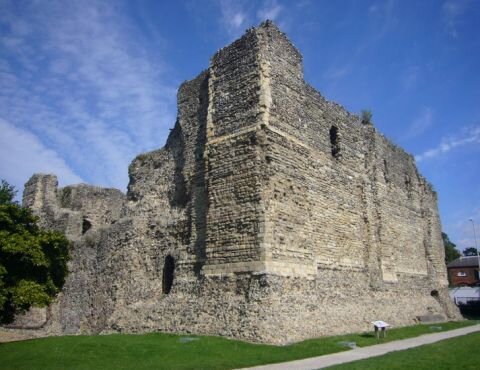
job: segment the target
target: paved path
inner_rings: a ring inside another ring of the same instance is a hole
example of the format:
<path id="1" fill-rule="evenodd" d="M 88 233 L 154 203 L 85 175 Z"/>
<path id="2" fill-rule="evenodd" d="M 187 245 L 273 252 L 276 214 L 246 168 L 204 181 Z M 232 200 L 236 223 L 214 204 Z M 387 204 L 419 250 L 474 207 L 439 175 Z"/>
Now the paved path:
<path id="1" fill-rule="evenodd" d="M 380 356 L 390 352 L 403 350 L 439 341 L 480 331 L 480 324 L 463 328 L 431 334 L 422 335 L 418 337 L 395 341 L 351 350 L 322 356 L 287 362 L 248 368 L 243 369 L 256 370 L 305 370 L 318 369 L 339 364 L 355 361 L 372 357 Z"/>

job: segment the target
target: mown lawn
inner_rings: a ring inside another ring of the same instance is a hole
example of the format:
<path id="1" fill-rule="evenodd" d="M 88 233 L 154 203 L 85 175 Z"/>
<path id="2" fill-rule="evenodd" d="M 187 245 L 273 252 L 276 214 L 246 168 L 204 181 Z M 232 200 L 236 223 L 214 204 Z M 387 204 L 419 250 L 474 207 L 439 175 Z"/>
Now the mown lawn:
<path id="1" fill-rule="evenodd" d="M 480 352 L 477 347 L 480 342 L 480 333 L 474 333 L 463 336 L 454 338 L 408 350 L 395 352 L 373 358 L 330 367 L 327 369 L 336 370 L 362 370 L 367 369 L 372 370 L 376 369 L 381 370 L 387 369 L 392 370 L 402 369 L 427 370 L 454 370 L 458 369 L 465 370 L 475 370 L 480 369 Z"/>
<path id="2" fill-rule="evenodd" d="M 126 335 L 122 334 L 95 336 L 72 336 L 56 337 L 0 344 L 0 369 L 46 369 L 50 370 L 61 369 L 208 369 L 231 369 L 269 363 L 282 362 L 337 352 L 349 349 L 342 342 L 354 342 L 359 346 L 366 346 L 388 341 L 414 337 L 422 334 L 454 329 L 478 323 L 480 321 L 470 321 L 454 322 L 430 325 L 419 325 L 403 328 L 389 329 L 388 338 L 377 340 L 372 333 L 355 334 L 314 339 L 286 346 L 277 346 L 254 344 L 217 337 L 199 336 L 186 336 L 156 333 L 140 335 Z"/>

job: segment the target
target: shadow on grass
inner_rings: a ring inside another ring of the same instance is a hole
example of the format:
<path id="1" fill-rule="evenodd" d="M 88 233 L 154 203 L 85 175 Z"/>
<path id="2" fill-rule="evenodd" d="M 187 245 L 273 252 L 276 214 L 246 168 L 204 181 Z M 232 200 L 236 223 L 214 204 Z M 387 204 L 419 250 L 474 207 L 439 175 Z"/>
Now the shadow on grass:
<path id="1" fill-rule="evenodd" d="M 363 333 L 359 335 L 360 337 L 365 338 L 373 338 L 376 336 L 372 333 Z"/>

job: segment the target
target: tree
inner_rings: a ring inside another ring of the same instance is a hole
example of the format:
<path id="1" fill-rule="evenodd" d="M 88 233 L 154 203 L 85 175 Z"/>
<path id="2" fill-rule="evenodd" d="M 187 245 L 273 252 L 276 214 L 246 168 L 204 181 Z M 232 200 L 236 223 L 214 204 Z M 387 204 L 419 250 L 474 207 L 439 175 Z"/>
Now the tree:
<path id="1" fill-rule="evenodd" d="M 470 248 L 466 248 L 463 253 L 464 256 L 477 256 L 477 249 L 474 247 L 468 247 Z"/>
<path id="2" fill-rule="evenodd" d="M 67 272 L 67 263 L 69 259 L 69 242 L 63 234 L 52 231 L 43 230 L 37 226 L 37 219 L 32 213 L 30 209 L 19 206 L 13 199 L 16 193 L 15 189 L 2 179 L 0 191 L 0 323 L 12 322 L 15 314 L 25 311 L 32 306 L 47 306 L 63 286 Z"/>
<path id="3" fill-rule="evenodd" d="M 445 251 L 445 263 L 447 264 L 453 261 L 461 256 L 461 253 L 456 249 L 456 245 L 452 242 L 450 240 L 447 234 L 443 232 L 442 233 L 442 237 L 444 245 Z"/>
<path id="4" fill-rule="evenodd" d="M 8 184 L 5 180 L 1 180 L 0 187 L 0 205 L 2 205 L 12 203 L 14 198 L 17 193 L 17 192 L 14 187 L 14 186 Z"/>
<path id="5" fill-rule="evenodd" d="M 373 115 L 371 111 L 369 110 L 362 110 L 361 113 L 361 122 L 364 124 L 372 124 L 372 117 Z"/>

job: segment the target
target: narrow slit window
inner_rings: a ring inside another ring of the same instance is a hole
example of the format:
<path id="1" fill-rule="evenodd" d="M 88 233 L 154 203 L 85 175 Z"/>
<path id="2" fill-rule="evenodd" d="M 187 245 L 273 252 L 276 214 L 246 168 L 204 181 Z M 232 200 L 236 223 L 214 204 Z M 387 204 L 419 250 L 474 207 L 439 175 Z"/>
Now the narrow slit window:
<path id="1" fill-rule="evenodd" d="M 331 153 L 334 158 L 339 158 L 340 154 L 340 149 L 339 138 L 338 129 L 335 125 L 330 128 L 330 139 L 331 149 Z"/>
<path id="2" fill-rule="evenodd" d="M 407 193 L 407 197 L 410 198 L 412 197 L 413 186 L 412 181 L 410 177 L 411 176 L 405 175 L 405 185 Z"/>
<path id="3" fill-rule="evenodd" d="M 162 289 L 164 294 L 169 294 L 173 285 L 174 277 L 175 266 L 175 262 L 172 256 L 168 255 L 166 256 L 164 265 L 163 274 Z"/>
<path id="4" fill-rule="evenodd" d="M 388 183 L 390 182 L 389 174 L 389 170 L 388 165 L 386 160 L 384 158 L 383 162 L 384 166 L 384 173 L 383 171 L 385 182 Z"/>

